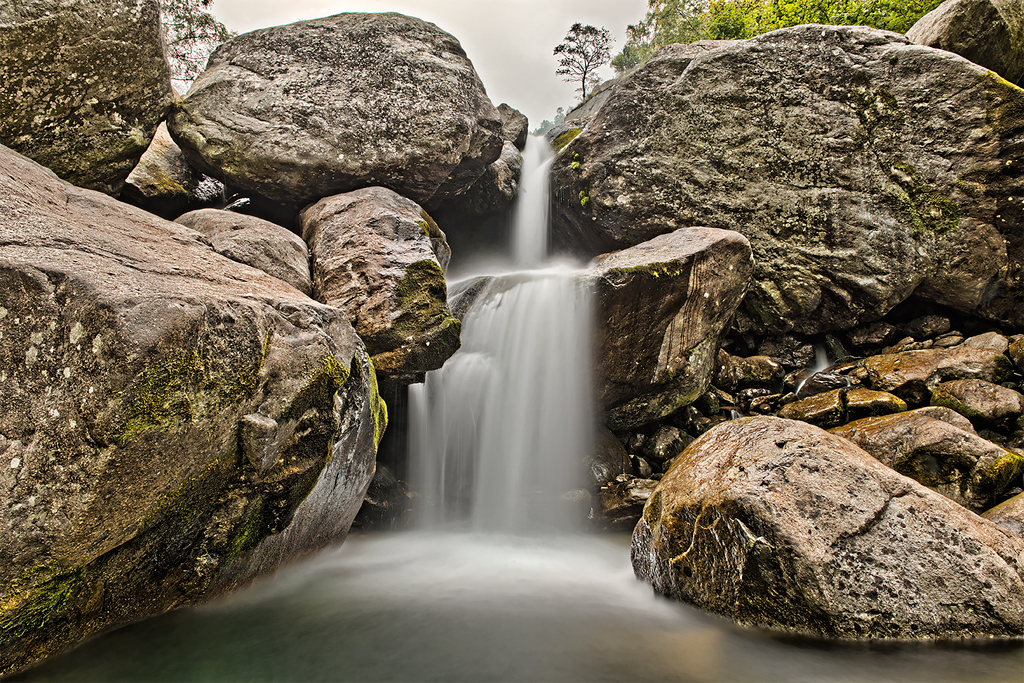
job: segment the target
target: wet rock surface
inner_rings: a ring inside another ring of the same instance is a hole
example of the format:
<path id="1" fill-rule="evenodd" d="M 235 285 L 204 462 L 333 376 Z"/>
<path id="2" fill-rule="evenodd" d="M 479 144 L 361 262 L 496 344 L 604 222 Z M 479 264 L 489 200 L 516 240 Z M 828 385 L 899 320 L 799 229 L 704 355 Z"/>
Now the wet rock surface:
<path id="1" fill-rule="evenodd" d="M 158 0 L 83 0 L 71 3 L 60 0 L 21 0 L 0 6 L 0 142 L 42 164 L 73 184 L 115 195 L 144 152 L 171 103 L 172 92 L 160 24 L 160 6 Z"/>
<path id="2" fill-rule="evenodd" d="M 1 492 L 7 504 L 0 508 L 0 672 L 9 672 L 103 630 L 179 606 L 201 602 L 295 558 L 343 540 L 372 475 L 376 443 L 387 422 L 369 358 L 342 310 L 316 303 L 282 281 L 217 254 L 199 233 L 65 182 L 24 157 L 0 147 L 0 401 Z"/>
<path id="3" fill-rule="evenodd" d="M 637 577 L 650 582 L 658 592 L 751 625 L 839 638 L 932 638 L 998 635 L 1018 637 L 1024 627 L 1023 540 L 886 467 L 847 440 L 802 423 L 768 417 L 736 420 L 719 426 L 693 443 L 677 460 L 650 497 L 633 535 L 632 561 Z"/>
<path id="4" fill-rule="evenodd" d="M 951 53 L 911 44 L 898 34 L 857 27 L 813 26 L 784 29 L 707 49 L 676 45 L 663 48 L 647 63 L 615 83 L 608 98 L 586 126 L 558 153 L 553 168 L 557 240 L 585 254 L 630 246 L 686 225 L 703 225 L 739 231 L 750 240 L 756 264 L 752 284 L 736 321 L 741 332 L 814 334 L 873 322 L 914 292 L 921 297 L 1021 328 L 1022 317 L 1020 208 L 1011 198 L 1020 193 L 1021 141 L 1024 123 L 1019 116 L 1024 91 Z M 951 95 L 941 103 L 956 115 L 935 111 L 937 90 Z"/>
<path id="5" fill-rule="evenodd" d="M 226 42 L 213 53 L 207 67 L 169 117 L 168 129 L 191 162 L 200 170 L 227 183 L 299 207 L 322 198 L 368 186 L 386 186 L 419 203 L 437 203 L 468 188 L 502 152 L 502 121 L 457 39 L 432 24 L 398 14 L 361 14 L 349 13 L 246 33 Z"/>
<path id="6" fill-rule="evenodd" d="M 375 187 L 326 198 L 307 208 L 300 215 L 299 226 L 310 249 L 314 299 L 343 309 L 370 353 L 377 372 L 387 376 L 414 378 L 439 367 L 459 348 L 461 322 L 452 315 L 447 302 L 447 290 L 443 271 L 451 254 L 444 234 L 420 206 L 388 189 Z"/>

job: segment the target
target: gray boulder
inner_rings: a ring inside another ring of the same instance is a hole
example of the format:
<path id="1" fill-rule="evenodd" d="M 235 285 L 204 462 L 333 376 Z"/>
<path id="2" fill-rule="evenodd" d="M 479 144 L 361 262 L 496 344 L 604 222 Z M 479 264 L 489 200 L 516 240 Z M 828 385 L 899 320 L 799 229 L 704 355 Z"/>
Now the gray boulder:
<path id="1" fill-rule="evenodd" d="M 387 420 L 368 355 L 341 310 L 318 304 L 284 282 L 217 254 L 198 233 L 91 191 L 76 188 L 27 159 L 0 146 L 0 448 L 4 465 L 0 470 L 0 627 L 0 676 L 100 632 L 174 607 L 201 602 L 293 559 L 343 540 L 373 473 L 376 446 Z"/>
<path id="2" fill-rule="evenodd" d="M 235 261 L 249 265 L 286 282 L 308 296 L 312 290 L 309 263 L 309 251 L 302 239 L 290 231 L 276 224 L 252 216 L 214 209 L 201 209 L 181 215 L 174 221 L 203 234 L 215 251 Z"/>
<path id="3" fill-rule="evenodd" d="M 979 427 L 997 428 L 1011 426 L 1024 412 L 1024 397 L 1021 393 L 1005 387 L 974 378 L 940 383 L 935 389 L 931 398 L 931 404 L 950 408 L 970 419 Z"/>
<path id="4" fill-rule="evenodd" d="M 169 130 L 191 162 L 201 170 L 230 184 L 299 207 L 329 196 L 368 186 L 385 186 L 421 204 L 439 202 L 468 188 L 501 153 L 501 118 L 489 99 L 469 59 L 456 39 L 428 22 L 396 14 L 363 14 L 349 13 L 251 32 L 229 40 L 212 53 L 207 68 L 169 117 Z"/>
<path id="5" fill-rule="evenodd" d="M 736 320 L 739 331 L 816 333 L 876 320 L 914 292 L 926 299 L 1024 328 L 1022 209 L 1014 198 L 1024 192 L 1024 91 L 956 55 L 912 44 L 901 35 L 867 28 L 810 25 L 788 28 L 706 49 L 695 46 L 668 46 L 613 86 L 607 100 L 582 131 L 561 149 L 552 167 L 556 239 L 567 247 L 588 254 L 626 247 L 690 224 L 740 231 L 750 240 L 755 258 L 754 281 Z"/>
<path id="6" fill-rule="evenodd" d="M 502 211 L 510 207 L 518 195 L 523 162 L 522 155 L 513 143 L 504 141 L 500 157 L 465 191 L 445 203 L 441 210 L 454 212 L 462 218 L 471 217 Z"/>
<path id="7" fill-rule="evenodd" d="M 127 178 L 120 195 L 121 199 L 167 219 L 172 220 L 188 211 L 208 207 L 224 200 L 225 188 L 221 182 L 198 171 L 189 164 L 167 131 L 166 123 L 162 122 L 158 127 L 149 146 Z"/>
<path id="8" fill-rule="evenodd" d="M 633 247 L 594 258 L 582 276 L 595 291 L 597 381 L 596 398 L 607 426 L 613 429 L 629 429 L 663 418 L 698 399 L 710 386 L 720 341 L 747 287 L 752 267 L 749 242 L 738 233 L 710 228 L 684 228 Z"/>
<path id="9" fill-rule="evenodd" d="M 449 310 L 444 272 L 451 254 L 443 233 L 422 207 L 386 188 L 371 187 L 323 199 L 302 211 L 298 223 L 311 254 L 314 299 L 343 309 L 369 351 L 377 371 L 394 379 L 415 379 L 430 370 L 438 369 L 460 346 L 461 323 Z"/>
<path id="10" fill-rule="evenodd" d="M 916 410 L 903 413 L 861 419 L 829 431 L 851 441 L 886 465 L 966 507 L 979 513 L 1001 500 L 1006 489 L 1024 473 L 1024 457 L 1003 448 L 952 422 L 950 418 Z"/>
<path id="11" fill-rule="evenodd" d="M 71 183 L 117 196 L 129 173 L 147 148 L 157 126 L 171 104 L 170 72 L 165 58 L 158 0 L 22 0 L 0 3 L 0 142 L 44 165 Z"/>
<path id="12" fill-rule="evenodd" d="M 516 148 L 520 151 L 524 151 L 529 131 L 529 125 L 528 118 L 516 109 L 505 103 L 498 104 L 497 110 L 501 118 L 502 126 L 502 137 L 504 141 L 513 143 Z"/>
<path id="13" fill-rule="evenodd" d="M 584 465 L 588 474 L 588 487 L 597 493 L 602 488 L 614 482 L 618 476 L 631 474 L 632 470 L 632 462 L 624 446 L 612 432 L 606 429 L 599 429 L 595 439 L 591 454 L 586 458 Z"/>
<path id="14" fill-rule="evenodd" d="M 947 0 L 919 20 L 907 33 L 907 38 L 916 43 L 953 52 L 997 73 L 1010 82 L 1019 84 L 1024 73 L 1024 7 L 1019 0 Z"/>
<path id="15" fill-rule="evenodd" d="M 657 592 L 752 625 L 835 638 L 951 638 L 989 636 L 1019 637 L 1024 629 L 1024 540 L 886 467 L 848 441 L 807 424 L 764 416 L 723 422 L 693 443 L 674 463 L 648 501 L 633 534 L 632 562 L 636 576 L 651 583 Z"/>

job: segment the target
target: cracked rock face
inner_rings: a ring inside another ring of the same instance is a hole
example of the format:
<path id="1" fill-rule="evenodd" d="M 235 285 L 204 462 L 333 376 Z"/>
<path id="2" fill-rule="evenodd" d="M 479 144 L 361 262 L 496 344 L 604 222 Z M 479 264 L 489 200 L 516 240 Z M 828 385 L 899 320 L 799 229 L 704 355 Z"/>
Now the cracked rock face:
<path id="1" fill-rule="evenodd" d="M 737 232 L 697 227 L 677 230 L 631 248 L 597 257 L 581 276 L 594 290 L 596 327 L 595 356 L 598 362 L 596 397 L 606 425 L 614 429 L 628 429 L 662 418 L 695 401 L 710 385 L 720 340 L 748 285 L 752 267 L 749 242 Z"/>
<path id="2" fill-rule="evenodd" d="M 370 186 L 386 186 L 421 204 L 432 206 L 467 189 L 502 152 L 502 121 L 457 39 L 430 23 L 397 14 L 363 14 L 349 13 L 247 33 L 227 41 L 212 54 L 207 67 L 169 118 L 168 128 L 188 159 L 199 169 L 230 184 L 299 207 L 330 195 Z"/>
<path id="3" fill-rule="evenodd" d="M 1023 328 L 1024 205 L 1017 200 L 1024 190 L 1024 90 L 950 52 L 914 45 L 898 34 L 866 28 L 808 25 L 779 30 L 746 40 L 665 47 L 640 68 L 619 80 L 583 131 L 559 152 L 552 167 L 552 192 L 556 199 L 553 232 L 564 246 L 588 254 L 627 247 L 684 226 L 701 225 L 738 231 L 750 240 L 755 260 L 753 283 L 736 318 L 740 332 L 813 334 L 876 320 L 911 294 Z"/>
<path id="4" fill-rule="evenodd" d="M 200 233 L 67 183 L 26 158 L 0 146 L 0 500 L 0 676 L 101 631 L 179 606 L 201 602 L 291 559 L 343 540 L 373 473 L 376 442 L 386 421 L 369 358 L 342 310 L 314 302 L 284 282 L 217 254 Z"/>
<path id="5" fill-rule="evenodd" d="M 954 638 L 992 635 L 1019 637 L 1024 629 L 1024 540 L 879 463 L 848 441 L 807 424 L 767 416 L 732 420 L 708 431 L 679 456 L 648 501 L 633 536 L 632 561 L 637 576 L 652 583 L 657 592 L 751 625 L 837 638 Z"/>
<path id="6" fill-rule="evenodd" d="M 0 142 L 46 166 L 73 184 L 116 195 L 150 142 L 171 101 L 170 72 L 164 53 L 158 0 L 20 0 L 0 4 Z"/>

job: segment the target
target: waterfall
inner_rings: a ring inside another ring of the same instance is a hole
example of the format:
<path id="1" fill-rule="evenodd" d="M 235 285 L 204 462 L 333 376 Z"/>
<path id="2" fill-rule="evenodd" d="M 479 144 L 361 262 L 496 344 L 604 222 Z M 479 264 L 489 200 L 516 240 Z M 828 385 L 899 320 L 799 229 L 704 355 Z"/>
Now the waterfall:
<path id="1" fill-rule="evenodd" d="M 573 510 L 572 502 L 593 431 L 590 382 L 590 300 L 571 267 L 549 264 L 542 268 L 485 278 L 470 278 L 450 287 L 450 298 L 473 297 L 463 322 L 462 347 L 440 370 L 429 373 L 423 385 L 410 387 L 410 451 L 413 485 L 419 495 L 420 519 L 427 526 L 468 520 L 474 529 L 516 532 L 543 529 L 565 529 L 574 517 L 583 518 L 586 510 Z M 516 213 L 516 262 L 539 265 L 546 256 L 549 154 L 532 152 L 546 143 L 541 138 L 529 146 Z"/>
<path id="2" fill-rule="evenodd" d="M 548 228 L 550 207 L 549 196 L 549 172 L 554 156 L 546 139 L 542 136 L 529 136 L 523 156 L 523 171 L 520 183 L 519 197 L 515 207 L 512 239 L 514 262 L 519 268 L 534 268 L 540 265 L 547 255 Z"/>

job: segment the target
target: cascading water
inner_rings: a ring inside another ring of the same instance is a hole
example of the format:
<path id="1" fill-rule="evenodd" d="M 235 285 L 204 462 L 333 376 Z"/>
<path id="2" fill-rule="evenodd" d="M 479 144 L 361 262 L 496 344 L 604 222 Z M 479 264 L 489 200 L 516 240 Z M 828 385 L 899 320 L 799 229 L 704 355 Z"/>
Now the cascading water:
<path id="1" fill-rule="evenodd" d="M 887 643 L 876 645 L 780 638 L 741 628 L 679 603 L 655 598 L 650 587 L 633 579 L 626 536 L 469 534 L 436 530 L 351 536 L 341 548 L 283 571 L 275 578 L 197 609 L 182 610 L 109 633 L 11 680 L 74 681 L 213 680 L 224 681 L 527 681 L 848 681 L 1018 681 L 1022 649 L 1015 643 L 967 644 Z M 463 327 L 463 349 L 414 392 L 415 443 L 422 456 L 420 497 L 442 501 L 430 509 L 435 523 L 470 517 L 477 529 L 515 530 L 556 527 L 562 492 L 573 486 L 571 472 L 590 435 L 587 377 L 588 308 L 569 269 L 551 267 L 497 277 L 484 287 L 478 278 L 453 288 L 453 295 L 476 297 Z"/>
<path id="2" fill-rule="evenodd" d="M 429 373 L 423 386 L 410 387 L 411 423 L 410 455 L 413 465 L 414 487 L 420 492 L 421 520 L 428 526 L 468 519 L 477 530 L 521 531 L 570 527 L 573 511 L 565 494 L 578 487 L 577 477 L 593 431 L 589 378 L 590 301 L 570 267 L 552 265 L 547 268 L 512 272 L 496 277 L 470 279 L 452 287 L 449 298 L 472 297 L 473 301 L 463 319 L 462 348 L 441 370 Z M 524 163 L 523 188 L 516 210 L 515 252 L 517 265 L 539 265 L 545 255 L 547 239 L 547 174 L 551 154 L 543 140 L 531 140 Z"/>

